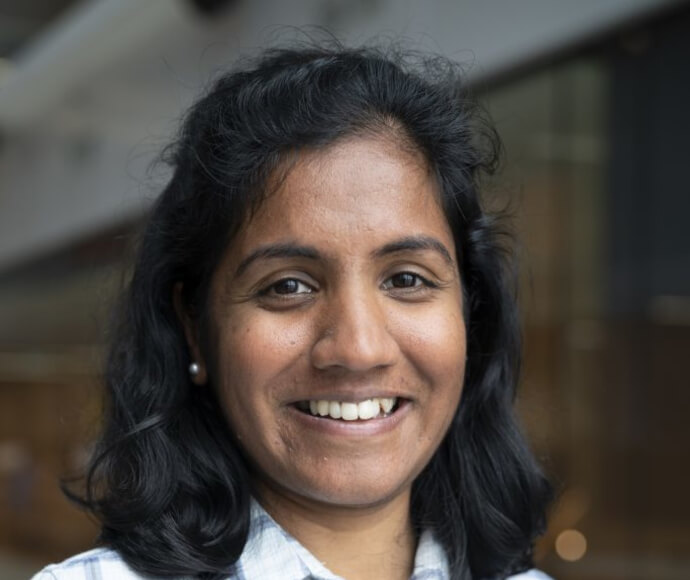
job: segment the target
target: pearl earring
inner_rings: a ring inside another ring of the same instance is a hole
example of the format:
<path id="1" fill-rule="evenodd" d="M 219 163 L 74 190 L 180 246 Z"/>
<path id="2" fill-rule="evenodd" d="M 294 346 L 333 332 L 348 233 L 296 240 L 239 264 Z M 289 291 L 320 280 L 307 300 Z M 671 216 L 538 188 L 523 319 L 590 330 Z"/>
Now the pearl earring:
<path id="1" fill-rule="evenodd" d="M 193 378 L 197 377 L 200 371 L 200 367 L 199 366 L 196 362 L 192 362 L 189 366 L 189 372 L 192 378 Z"/>

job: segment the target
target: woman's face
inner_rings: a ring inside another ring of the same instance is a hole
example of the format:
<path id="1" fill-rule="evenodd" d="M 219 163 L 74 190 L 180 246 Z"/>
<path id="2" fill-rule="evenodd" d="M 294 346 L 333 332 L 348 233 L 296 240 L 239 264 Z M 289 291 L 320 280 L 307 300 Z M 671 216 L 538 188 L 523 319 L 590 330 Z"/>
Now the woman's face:
<path id="1" fill-rule="evenodd" d="M 269 196 L 239 233 L 219 265 L 212 282 L 210 312 L 214 364 L 208 373 L 217 390 L 233 432 L 253 464 L 259 486 L 281 496 L 341 506 L 373 506 L 403 497 L 439 445 L 459 404 L 465 367 L 466 349 L 461 286 L 452 234 L 438 202 L 435 182 L 422 158 L 397 148 L 390 140 L 372 138 L 345 139 L 324 150 L 302 154 L 275 193 Z"/>

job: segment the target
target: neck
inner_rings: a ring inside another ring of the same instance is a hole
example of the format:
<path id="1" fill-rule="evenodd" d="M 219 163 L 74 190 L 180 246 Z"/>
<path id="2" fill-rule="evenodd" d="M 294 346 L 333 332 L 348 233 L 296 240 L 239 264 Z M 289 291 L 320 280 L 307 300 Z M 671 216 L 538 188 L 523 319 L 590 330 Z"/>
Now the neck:
<path id="1" fill-rule="evenodd" d="M 416 541 L 410 519 L 410 495 L 409 491 L 382 505 L 363 507 L 342 507 L 279 495 L 275 491 L 263 488 L 258 498 L 265 510 L 290 534 L 296 539 L 332 572 L 348 580 L 370 579 L 395 580 L 409 579 L 413 569 Z"/>

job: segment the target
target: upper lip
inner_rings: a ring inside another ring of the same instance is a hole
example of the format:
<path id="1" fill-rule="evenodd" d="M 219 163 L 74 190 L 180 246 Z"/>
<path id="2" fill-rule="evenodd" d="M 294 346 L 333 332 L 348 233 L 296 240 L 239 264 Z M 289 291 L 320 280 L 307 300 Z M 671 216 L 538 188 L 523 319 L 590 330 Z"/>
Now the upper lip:
<path id="1" fill-rule="evenodd" d="M 319 401 L 319 400 L 357 403 L 374 398 L 389 398 L 410 399 L 410 396 L 397 392 L 375 389 L 359 389 L 356 391 L 330 391 L 322 393 L 316 393 L 304 395 L 297 398 L 291 399 L 285 403 L 289 405 L 304 401 Z"/>

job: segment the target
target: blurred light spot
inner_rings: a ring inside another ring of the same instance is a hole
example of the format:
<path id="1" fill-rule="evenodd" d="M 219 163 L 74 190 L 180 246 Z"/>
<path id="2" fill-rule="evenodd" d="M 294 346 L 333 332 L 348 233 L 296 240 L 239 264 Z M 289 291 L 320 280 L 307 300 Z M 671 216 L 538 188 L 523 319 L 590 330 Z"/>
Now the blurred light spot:
<path id="1" fill-rule="evenodd" d="M 572 562 L 579 560 L 585 555 L 587 548 L 587 542 L 585 536 L 580 532 L 573 529 L 569 529 L 561 532 L 557 537 L 555 543 L 555 548 L 556 552 L 561 559 Z"/>

